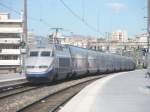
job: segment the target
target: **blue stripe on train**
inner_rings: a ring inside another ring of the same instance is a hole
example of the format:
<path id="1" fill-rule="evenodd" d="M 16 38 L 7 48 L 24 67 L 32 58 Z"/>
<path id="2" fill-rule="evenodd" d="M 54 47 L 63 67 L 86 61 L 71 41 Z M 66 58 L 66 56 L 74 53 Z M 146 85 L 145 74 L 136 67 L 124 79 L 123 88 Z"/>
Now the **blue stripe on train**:
<path id="1" fill-rule="evenodd" d="M 42 72 L 36 73 L 37 72 L 26 73 L 26 77 L 28 78 L 32 77 L 32 78 L 36 77 L 34 78 L 42 77 L 40 78 L 44 77 L 42 78 L 47 78 L 51 76 L 55 75 L 55 70 L 53 68 L 51 69 L 50 70 L 46 72 Z"/>

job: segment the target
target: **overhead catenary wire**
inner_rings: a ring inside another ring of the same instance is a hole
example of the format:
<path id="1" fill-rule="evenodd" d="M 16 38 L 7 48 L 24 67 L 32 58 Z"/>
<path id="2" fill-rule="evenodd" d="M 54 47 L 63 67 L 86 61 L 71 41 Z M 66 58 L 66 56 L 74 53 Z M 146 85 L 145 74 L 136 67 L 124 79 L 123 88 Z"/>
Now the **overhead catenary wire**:
<path id="1" fill-rule="evenodd" d="M 40 19 L 35 18 L 28 16 L 28 19 L 35 22 L 39 22 L 44 23 L 42 24 L 48 27 L 48 28 L 51 27 L 46 21 L 40 18 Z M 1 6 L 11 11 L 12 12 L 16 13 L 17 15 L 22 16 L 22 13 L 4 4 L 0 2 L 0 6 Z"/>
<path id="2" fill-rule="evenodd" d="M 0 5 L 5 8 L 10 10 L 10 11 L 14 12 L 19 15 L 22 15 L 22 13 L 6 5 L 0 2 Z"/>
<path id="3" fill-rule="evenodd" d="M 96 28 L 92 26 L 86 21 L 84 21 L 86 20 L 82 18 L 71 9 L 64 1 L 65 0 L 59 0 L 63 5 L 73 16 L 79 20 L 86 26 L 93 31 L 97 33 L 101 33 L 100 34 L 102 33 L 98 31 L 97 28 Z"/>
<path id="4" fill-rule="evenodd" d="M 99 31 L 100 30 L 96 28 L 89 24 L 85 19 L 84 14 L 85 13 L 83 10 L 83 17 L 81 17 L 72 10 L 63 0 L 59 0 L 68 11 L 76 18 L 80 21 L 87 27 L 93 31 L 102 35 L 104 35 Z M 49 28 L 49 27 L 53 27 L 50 25 L 49 24 L 49 23 L 42 19 L 41 18 L 39 19 L 31 17 L 28 16 L 28 19 L 35 22 L 41 22 L 41 23 Z M 8 9 L 13 12 L 20 16 L 22 16 L 22 13 L 6 5 L 7 4 L 0 3 L 0 7 L 1 6 L 7 9 Z"/>

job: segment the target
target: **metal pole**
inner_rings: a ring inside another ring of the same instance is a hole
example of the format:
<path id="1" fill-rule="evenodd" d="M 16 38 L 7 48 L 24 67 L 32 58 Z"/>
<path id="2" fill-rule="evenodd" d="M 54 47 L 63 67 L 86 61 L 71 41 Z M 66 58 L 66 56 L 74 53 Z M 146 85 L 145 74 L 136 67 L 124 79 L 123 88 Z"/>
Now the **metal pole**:
<path id="1" fill-rule="evenodd" d="M 22 45 L 22 50 L 24 51 L 21 52 L 22 58 L 22 73 L 25 73 L 25 61 L 27 49 L 27 34 L 28 36 L 27 31 L 27 0 L 24 0 L 24 10 L 23 23 L 23 32 Z"/>
<path id="2" fill-rule="evenodd" d="M 27 0 L 24 0 L 24 21 L 23 19 L 24 23 L 24 29 L 23 27 L 24 36 L 23 40 L 27 45 Z"/>
<path id="3" fill-rule="evenodd" d="M 147 13 L 148 17 L 147 28 L 148 37 L 147 38 L 148 46 L 147 44 L 148 48 L 147 52 L 149 53 L 150 45 L 150 0 L 148 0 L 148 6 L 147 10 L 148 8 Z"/>
<path id="4" fill-rule="evenodd" d="M 63 28 L 50 28 L 54 30 L 55 30 L 55 36 L 53 36 L 53 44 L 57 44 L 55 43 L 59 44 L 59 38 L 57 37 L 58 35 L 59 30 L 63 30 Z"/>

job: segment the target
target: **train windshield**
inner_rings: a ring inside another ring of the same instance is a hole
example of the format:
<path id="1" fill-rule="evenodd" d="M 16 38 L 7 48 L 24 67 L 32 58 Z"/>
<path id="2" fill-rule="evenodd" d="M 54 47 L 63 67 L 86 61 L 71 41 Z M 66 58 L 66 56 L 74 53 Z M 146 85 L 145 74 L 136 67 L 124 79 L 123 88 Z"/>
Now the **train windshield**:
<path id="1" fill-rule="evenodd" d="M 46 57 L 50 56 L 51 53 L 48 51 L 45 51 L 41 52 L 41 54 L 42 58 L 43 56 Z"/>
<path id="2" fill-rule="evenodd" d="M 38 52 L 37 51 L 33 51 L 31 52 L 30 53 L 30 57 L 37 57 L 38 56 Z"/>

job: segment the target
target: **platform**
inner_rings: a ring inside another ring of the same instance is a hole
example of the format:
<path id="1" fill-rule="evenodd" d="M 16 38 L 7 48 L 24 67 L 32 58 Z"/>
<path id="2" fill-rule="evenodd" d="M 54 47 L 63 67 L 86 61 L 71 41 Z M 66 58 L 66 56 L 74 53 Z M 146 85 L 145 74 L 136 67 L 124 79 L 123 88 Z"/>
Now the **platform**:
<path id="1" fill-rule="evenodd" d="M 146 70 L 136 70 L 136 71 L 117 73 L 96 81 L 88 86 L 79 93 L 68 102 L 59 112 L 150 112 L 150 78 L 145 78 Z"/>
<path id="2" fill-rule="evenodd" d="M 0 83 L 3 82 L 5 82 L 12 81 L 25 79 L 25 75 L 23 74 L 15 73 L 12 73 L 8 74 L 0 74 Z"/>

